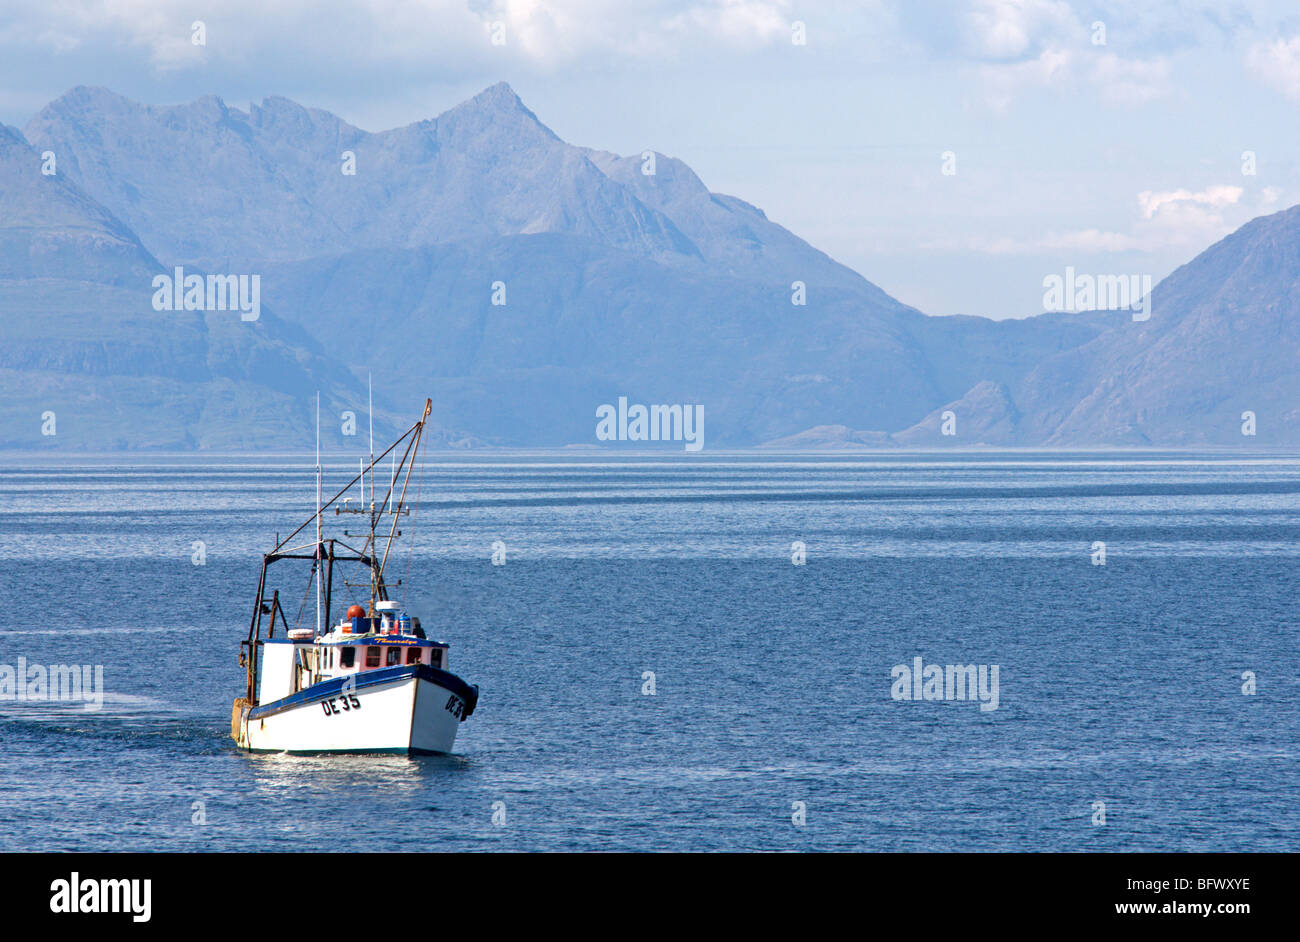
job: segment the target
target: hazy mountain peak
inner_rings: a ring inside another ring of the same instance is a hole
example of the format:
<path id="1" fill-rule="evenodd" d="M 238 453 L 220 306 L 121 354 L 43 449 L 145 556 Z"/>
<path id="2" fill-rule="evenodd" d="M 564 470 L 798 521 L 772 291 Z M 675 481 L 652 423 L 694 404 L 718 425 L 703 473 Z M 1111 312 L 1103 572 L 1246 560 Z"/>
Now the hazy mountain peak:
<path id="1" fill-rule="evenodd" d="M 266 96 L 260 104 L 250 104 L 247 120 L 249 125 L 264 133 L 278 135 L 291 140 L 301 146 L 322 144 L 327 140 L 332 143 L 340 141 L 349 146 L 372 135 L 352 125 L 328 111 L 303 105 L 285 96 Z"/>
<path id="2" fill-rule="evenodd" d="M 1104 443 L 1201 445 L 1206 443 L 1268 446 L 1300 440 L 1300 374 L 1293 365 L 1300 357 L 1300 206 L 1249 221 L 1168 276 L 1154 290 L 1147 321 L 1123 321 L 1085 345 L 1052 357 L 1036 367 L 1014 393 L 1030 420 L 1030 440 L 1046 440 L 1051 444 Z"/>
<path id="3" fill-rule="evenodd" d="M 212 110 L 223 114 L 228 110 L 226 104 L 221 96 L 214 94 L 207 94 L 197 97 L 190 105 L 190 107 L 199 110 Z M 186 107 L 182 105 L 174 107 Z"/>
<path id="4" fill-rule="evenodd" d="M 45 110 L 79 109 L 90 107 L 114 109 L 123 105 L 139 107 L 135 102 L 105 87 L 79 85 L 74 87 L 48 104 Z"/>
<path id="5" fill-rule="evenodd" d="M 57 173 L 43 174 L 45 160 L 16 129 L 0 124 L 0 279 L 40 277 L 66 274 L 79 281 L 118 281 L 143 278 L 155 264 L 136 237 L 119 219 Z"/>
<path id="6" fill-rule="evenodd" d="M 501 111 L 521 110 L 531 114 L 517 94 L 507 82 L 501 81 L 488 87 L 463 103 L 460 107 L 471 106 L 476 108 L 489 109 Z"/>
<path id="7" fill-rule="evenodd" d="M 892 436 L 899 444 L 928 447 L 1006 444 L 1014 440 L 1021 416 L 1006 386 L 1001 382 L 986 380 L 975 385 L 961 398 L 936 409 L 915 425 Z"/>
<path id="8" fill-rule="evenodd" d="M 434 122 L 440 136 L 465 137 L 487 137 L 495 141 L 513 141 L 514 146 L 535 142 L 562 143 L 559 137 L 530 110 L 507 83 L 499 82 L 440 115 Z"/>
<path id="9" fill-rule="evenodd" d="M 1271 294 L 1278 298 L 1290 298 L 1300 281 L 1300 205 L 1268 215 L 1257 217 L 1208 248 L 1190 262 L 1177 269 L 1161 282 L 1156 291 L 1153 304 L 1180 309 L 1183 301 L 1195 296 L 1202 305 L 1213 299 L 1243 297 L 1243 292 L 1258 296 Z"/>

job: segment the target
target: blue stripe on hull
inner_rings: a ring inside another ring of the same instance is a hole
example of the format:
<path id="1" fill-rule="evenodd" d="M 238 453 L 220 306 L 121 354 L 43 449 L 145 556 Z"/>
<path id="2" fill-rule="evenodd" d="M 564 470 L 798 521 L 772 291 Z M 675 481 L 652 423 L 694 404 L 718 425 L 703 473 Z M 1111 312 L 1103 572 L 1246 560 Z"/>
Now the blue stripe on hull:
<path id="1" fill-rule="evenodd" d="M 319 683 L 284 698 L 251 708 L 248 714 L 249 722 L 302 706 L 320 702 L 338 696 L 350 681 L 350 692 L 358 692 L 371 687 L 386 685 L 415 677 L 427 681 L 445 689 L 459 697 L 465 704 L 465 719 L 473 713 L 478 697 L 478 689 L 450 672 L 424 664 L 413 664 L 387 668 L 369 670 Z"/>

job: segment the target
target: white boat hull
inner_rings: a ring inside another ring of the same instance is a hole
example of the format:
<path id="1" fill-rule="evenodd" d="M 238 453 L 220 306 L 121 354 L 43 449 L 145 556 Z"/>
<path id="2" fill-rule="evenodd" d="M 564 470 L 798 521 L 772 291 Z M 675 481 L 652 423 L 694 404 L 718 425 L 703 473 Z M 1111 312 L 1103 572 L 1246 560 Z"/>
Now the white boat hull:
<path id="1" fill-rule="evenodd" d="M 386 753 L 427 754 L 452 752 L 459 726 L 475 707 L 478 691 L 448 672 L 419 665 L 370 671 L 343 680 L 320 683 L 278 701 L 251 707 L 237 705 L 233 731 L 240 746 L 251 751 L 305 753 Z"/>

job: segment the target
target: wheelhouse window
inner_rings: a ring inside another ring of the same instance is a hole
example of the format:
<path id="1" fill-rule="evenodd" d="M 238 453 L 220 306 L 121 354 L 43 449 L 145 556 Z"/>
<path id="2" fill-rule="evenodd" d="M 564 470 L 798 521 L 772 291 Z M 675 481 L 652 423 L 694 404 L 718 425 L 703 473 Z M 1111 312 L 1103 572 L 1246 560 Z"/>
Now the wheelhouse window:
<path id="1" fill-rule="evenodd" d="M 406 664 L 413 664 L 421 662 L 421 650 L 417 647 L 412 647 L 407 650 Z"/>
<path id="2" fill-rule="evenodd" d="M 397 647 L 389 647 L 387 652 L 386 661 L 386 666 L 397 665 L 401 663 L 401 649 Z"/>
<path id="3" fill-rule="evenodd" d="M 430 652 L 431 661 L 430 661 L 431 665 L 438 668 L 442 668 L 442 657 L 443 653 L 441 649 L 437 648 L 433 648 Z"/>
<path id="4" fill-rule="evenodd" d="M 371 668 L 380 666 L 380 648 L 377 646 L 368 646 L 366 652 L 366 660 L 365 667 Z"/>
<path id="5" fill-rule="evenodd" d="M 355 664 L 355 659 L 356 649 L 353 647 L 342 647 L 340 654 L 340 662 L 342 667 L 347 668 L 352 668 Z"/>

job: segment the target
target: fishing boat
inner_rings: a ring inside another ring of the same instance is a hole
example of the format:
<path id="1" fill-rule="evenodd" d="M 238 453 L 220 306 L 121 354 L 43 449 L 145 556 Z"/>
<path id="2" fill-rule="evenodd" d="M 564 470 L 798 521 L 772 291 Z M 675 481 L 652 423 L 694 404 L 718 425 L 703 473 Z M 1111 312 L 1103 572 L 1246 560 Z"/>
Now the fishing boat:
<path id="1" fill-rule="evenodd" d="M 447 643 L 428 638 L 420 620 L 390 595 L 385 573 L 395 541 L 402 536 L 398 522 L 411 519 L 407 494 L 432 402 L 426 399 L 422 417 L 380 455 L 374 456 L 372 420 L 370 462 L 333 497 L 323 503 L 317 411 L 316 513 L 264 556 L 247 638 L 241 642 L 240 662 L 246 669 L 246 694 L 233 702 L 231 734 L 241 748 L 254 752 L 439 754 L 452 752 L 459 726 L 475 712 L 479 689 L 449 671 Z M 290 561 L 310 570 L 308 586 L 294 624 L 290 623 L 267 573 L 274 564 Z M 350 605 L 336 624 L 332 619 L 336 567 L 346 573 L 348 566 L 364 574 L 364 581 L 342 581 L 344 588 L 363 590 L 364 597 Z M 368 525 L 361 532 L 325 537 L 324 514 L 332 508 L 335 518 L 362 516 Z M 387 490 L 376 500 L 375 472 L 386 457 L 390 459 Z M 315 626 L 303 625 L 307 596 L 315 589 Z M 315 540 L 294 544 L 314 522 Z M 361 498 L 353 505 L 358 484 Z"/>

